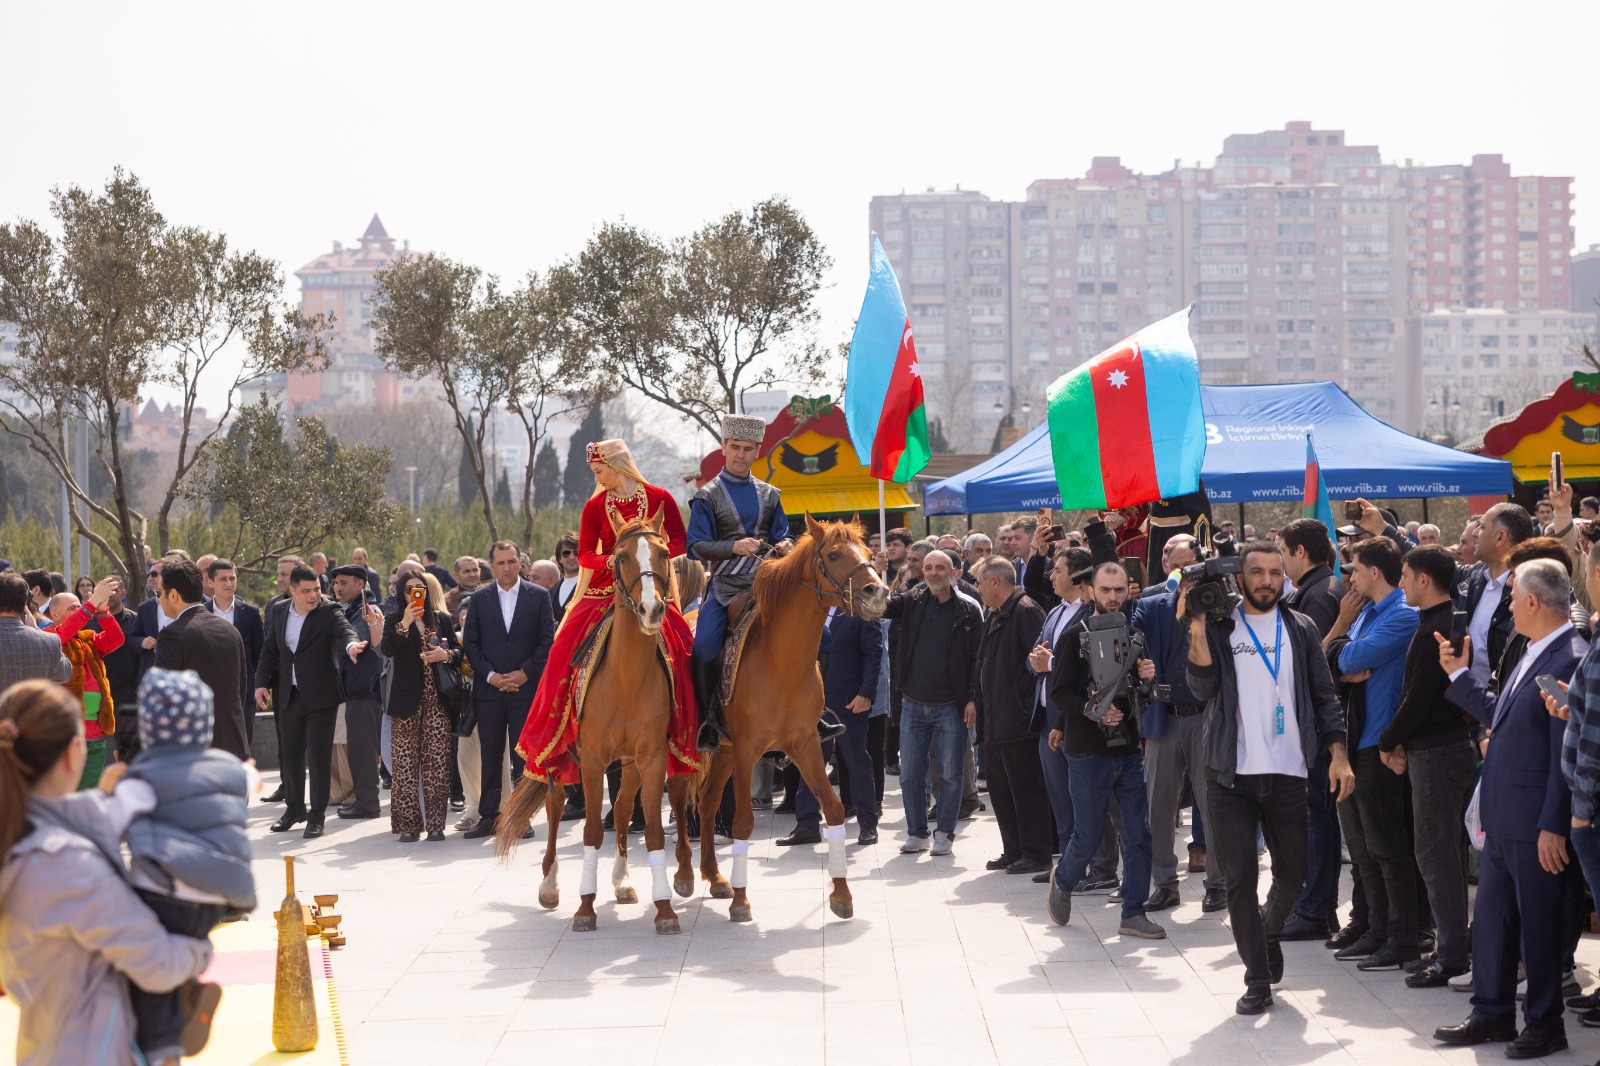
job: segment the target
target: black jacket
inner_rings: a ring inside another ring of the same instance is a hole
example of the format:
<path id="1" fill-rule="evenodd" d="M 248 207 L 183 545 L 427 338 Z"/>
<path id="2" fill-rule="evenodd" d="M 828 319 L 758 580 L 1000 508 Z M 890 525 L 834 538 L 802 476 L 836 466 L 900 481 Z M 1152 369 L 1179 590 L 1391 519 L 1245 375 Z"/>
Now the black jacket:
<path id="1" fill-rule="evenodd" d="M 293 608 L 292 600 L 285 598 L 270 605 L 265 622 L 266 635 L 261 660 L 257 669 L 257 686 L 272 690 L 276 707 L 280 712 L 288 706 L 292 678 L 297 678 L 295 685 L 305 706 L 312 710 L 334 707 L 346 700 L 340 659 L 346 659 L 346 647 L 359 640 L 339 604 L 325 597 L 306 615 L 296 651 L 291 651 L 286 642 L 287 615 Z"/>
<path id="2" fill-rule="evenodd" d="M 242 760 L 250 759 L 251 754 L 245 718 L 247 705 L 254 711 L 253 704 L 244 703 L 246 669 L 243 643 L 234 627 L 208 611 L 203 604 L 197 604 L 172 621 L 159 634 L 153 656 L 155 666 L 165 669 L 195 670 L 203 682 L 212 689 L 214 700 L 214 718 L 212 747 L 227 751 Z"/>
<path id="3" fill-rule="evenodd" d="M 902 691 L 909 672 L 918 638 L 932 596 L 925 583 L 892 596 L 883 617 L 900 620 L 891 661 L 891 682 Z M 976 664 L 983 626 L 981 609 L 975 601 L 952 592 L 958 604 L 958 621 L 951 642 L 951 677 L 954 689 L 966 694 L 967 701 L 977 700 L 977 679 Z"/>
<path id="4" fill-rule="evenodd" d="M 1319 564 L 1302 575 L 1302 582 L 1297 582 L 1293 595 L 1285 598 L 1285 605 L 1309 617 L 1315 625 L 1319 633 L 1324 637 L 1332 629 L 1338 617 L 1343 588 L 1328 565 Z"/>
<path id="5" fill-rule="evenodd" d="M 1500 599 L 1491 618 L 1488 641 L 1488 661 L 1491 665 L 1491 672 L 1498 681 L 1508 647 L 1515 633 L 1510 607 L 1511 595 L 1508 581 L 1501 586 Z M 1470 620 L 1478 608 L 1488 584 L 1489 577 L 1487 564 L 1477 563 L 1469 570 L 1464 595 L 1458 591 L 1459 609 L 1464 610 Z"/>
<path id="6" fill-rule="evenodd" d="M 251 691 L 265 638 L 261 610 L 237 597 L 234 602 L 233 625 L 240 636 L 244 646 L 246 661 L 244 704 L 247 714 L 254 713 Z M 209 612 L 216 614 L 215 601 L 207 601 L 206 607 Z"/>
<path id="7" fill-rule="evenodd" d="M 1379 749 L 1386 754 L 1401 745 L 1410 750 L 1423 750 L 1470 738 L 1473 732 L 1468 716 L 1444 697 L 1451 681 L 1440 665 L 1436 634 L 1450 637 L 1455 606 L 1449 600 L 1421 612 L 1419 627 L 1406 652 L 1400 701 L 1394 719 L 1380 736 Z"/>
<path id="8" fill-rule="evenodd" d="M 386 651 L 380 652 L 382 633 L 378 643 L 371 642 L 371 633 L 363 617 L 364 600 L 359 604 L 339 604 L 359 640 L 368 642 L 368 647 L 362 651 L 355 662 L 351 662 L 347 655 L 340 658 L 340 666 L 348 700 L 368 699 L 374 701 L 380 699 L 380 682 L 383 671 Z"/>
<path id="9" fill-rule="evenodd" d="M 420 659 L 424 646 L 422 619 L 402 634 L 397 627 L 404 611 L 394 611 L 387 614 L 381 643 L 383 654 L 392 660 L 392 674 L 385 713 L 391 717 L 403 719 L 416 715 L 423 693 L 423 671 L 433 667 Z M 431 629 L 438 634 L 444 646 L 450 653 L 449 666 L 458 668 L 464 655 L 447 612 L 435 612 L 431 621 Z"/>
<path id="10" fill-rule="evenodd" d="M 1088 701 L 1091 675 L 1083 656 L 1082 647 L 1087 621 L 1093 613 L 1084 613 L 1062 632 L 1054 648 L 1050 696 L 1061 712 L 1054 727 L 1063 733 L 1063 748 L 1070 754 L 1105 754 L 1107 738 L 1104 728 L 1084 713 Z M 1123 735 L 1130 745 L 1125 751 L 1138 751 L 1139 723 L 1127 697 L 1118 697 L 1113 703 L 1124 712 L 1124 717 L 1113 733 Z M 1141 687 L 1148 693 L 1147 683 L 1140 682 Z"/>
<path id="11" fill-rule="evenodd" d="M 111 691 L 110 695 L 119 717 L 126 711 L 131 713 L 136 708 L 141 656 L 139 640 L 136 636 L 137 616 L 134 611 L 124 606 L 115 616 L 125 638 L 121 646 L 102 657 Z M 97 619 L 91 621 L 89 628 L 99 632 L 100 626 Z"/>
<path id="12" fill-rule="evenodd" d="M 1285 631 L 1293 652 L 1295 689 L 1294 708 L 1307 768 L 1314 767 L 1321 751 L 1334 743 L 1346 743 L 1344 716 L 1316 626 L 1311 619 L 1290 609 L 1282 611 Z M 1189 662 L 1187 674 L 1189 688 L 1196 697 L 1207 701 L 1204 743 L 1206 766 L 1215 772 L 1224 787 L 1232 787 L 1237 766 L 1238 698 L 1231 643 L 1234 627 L 1232 618 L 1219 625 L 1208 622 L 1205 626 L 1212 663 L 1204 668 Z"/>
<path id="13" fill-rule="evenodd" d="M 545 669 L 555 630 L 551 596 L 547 590 L 526 580 L 520 580 L 510 631 L 506 628 L 499 601 L 498 585 L 493 581 L 475 590 L 469 598 L 461 642 L 475 674 L 474 699 L 480 701 L 515 698 L 526 704 L 530 698 L 526 693 L 503 693 L 488 682 L 490 674 L 522 670 L 528 678 L 528 687 L 536 687 Z"/>
<path id="14" fill-rule="evenodd" d="M 1035 702 L 1036 677 L 1029 671 L 1027 660 L 1043 628 L 1045 613 L 1022 589 L 1016 588 L 1003 606 L 991 612 L 985 623 L 978 654 L 978 696 L 976 700 L 979 734 L 984 740 L 999 742 L 1036 737 L 1030 728 Z"/>

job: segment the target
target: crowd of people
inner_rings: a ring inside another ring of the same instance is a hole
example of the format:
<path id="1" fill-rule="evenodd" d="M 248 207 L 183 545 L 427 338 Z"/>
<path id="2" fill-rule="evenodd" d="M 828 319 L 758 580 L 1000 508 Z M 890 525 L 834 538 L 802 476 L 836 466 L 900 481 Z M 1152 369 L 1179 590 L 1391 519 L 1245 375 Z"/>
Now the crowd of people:
<path id="1" fill-rule="evenodd" d="M 1600 586 L 1600 502 L 1558 486 L 1532 513 L 1506 502 L 1468 520 L 1457 544 L 1360 499 L 1340 529 L 1302 518 L 1265 534 L 1224 521 L 1213 536 L 1106 512 L 1073 530 L 1028 516 L 986 533 L 916 539 L 903 527 L 869 538 L 875 567 L 892 592 L 881 620 L 830 612 L 819 653 L 825 708 L 820 729 L 860 845 L 877 844 L 886 777 L 899 776 L 907 855 L 952 855 L 962 822 L 992 806 L 1002 848 L 986 868 L 1041 884 L 1041 918 L 1068 925 L 1076 900 L 1100 894 L 1120 909 L 1119 936 L 1165 938 L 1154 915 L 1182 905 L 1180 874 L 1199 879 L 1202 912 L 1226 912 L 1245 971 L 1241 1014 L 1266 1010 L 1286 965 L 1282 942 L 1315 940 L 1362 971 L 1397 970 L 1408 988 L 1452 987 L 1473 992 L 1471 1016 L 1434 1034 L 1445 1045 L 1508 1040 L 1512 1057 L 1535 1057 L 1565 1046 L 1564 1008 L 1600 1027 L 1600 996 L 1579 994 L 1572 957 L 1587 915 L 1585 886 L 1600 884 L 1600 841 L 1590 824 L 1600 787 L 1600 720 L 1588 715 L 1600 678 L 1588 641 Z M 116 969 L 131 982 L 138 1045 L 152 1062 L 186 1054 L 216 993 L 194 980 L 208 957 L 204 934 L 228 913 L 253 907 L 243 813 L 254 786 L 255 729 L 270 728 L 282 770 L 270 832 L 323 836 L 327 819 L 388 819 L 397 842 L 444 841 L 449 821 L 465 840 L 491 837 L 532 735 L 542 739 L 530 769 L 568 782 L 559 744 L 572 632 L 556 642 L 561 620 L 612 596 L 599 522 L 641 520 L 659 508 L 620 441 L 590 446 L 599 487 L 583 524 L 537 559 L 508 540 L 443 566 L 435 549 L 400 560 L 384 579 L 361 548 L 344 565 L 320 553 L 277 560 L 277 595 L 261 608 L 240 599 L 234 563 L 173 549 L 147 565 L 147 598 L 130 610 L 119 582 L 0 567 L 0 977 L 20 1001 L 54 994 L 30 985 L 23 923 L 47 920 L 21 903 L 35 876 L 102 886 L 121 837 L 133 847 L 136 871 L 95 903 L 116 913 L 126 944 L 80 947 L 72 977 L 112 1004 Z M 747 473 L 761 426 L 730 424 L 725 475 L 664 533 L 673 544 L 673 610 L 698 619 L 685 747 L 715 748 L 725 736 L 714 693 L 727 603 L 792 542 L 774 491 Z M 822 843 L 819 803 L 792 769 L 763 762 L 751 787 L 756 804 L 795 814 L 781 847 Z M 34 1016 L 23 1042 L 67 1047 L 75 1036 Z M 54 831 L 100 852 L 43 859 Z M 174 824 L 162 805 L 173 796 L 200 797 Z M 1148 571 L 1127 551 L 1132 534 L 1147 537 Z M 721 842 L 731 821 L 731 791 L 715 816 Z M 1340 880 L 1348 862 L 1353 901 L 1342 918 Z M 1272 875 L 1265 905 L 1257 888 L 1263 854 Z M 565 817 L 582 815 L 582 789 L 572 788 Z M 469 699 L 451 678 L 473 677 Z"/>

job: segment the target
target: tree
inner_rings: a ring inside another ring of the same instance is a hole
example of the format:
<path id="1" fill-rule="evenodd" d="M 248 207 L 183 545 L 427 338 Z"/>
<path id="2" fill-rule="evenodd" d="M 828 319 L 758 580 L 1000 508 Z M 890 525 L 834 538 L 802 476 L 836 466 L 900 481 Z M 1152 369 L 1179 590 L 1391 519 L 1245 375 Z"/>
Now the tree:
<path id="1" fill-rule="evenodd" d="M 570 440 L 567 460 L 563 476 L 563 496 L 565 507 L 580 510 L 594 492 L 595 482 L 587 461 L 586 444 L 606 439 L 601 405 L 595 404 L 589 408 Z"/>
<path id="2" fill-rule="evenodd" d="M 929 427 L 929 445 L 931 454 L 949 454 L 951 450 L 943 428 L 942 420 L 934 418 Z"/>
<path id="3" fill-rule="evenodd" d="M 398 539 L 406 522 L 406 509 L 386 502 L 384 484 L 390 468 L 389 451 L 360 444 L 347 447 L 329 435 L 321 418 L 300 415 L 293 422 L 294 441 L 286 440 L 278 409 L 265 398 L 240 410 L 228 445 L 204 451 L 184 494 L 193 501 L 222 503 L 224 523 L 233 525 L 230 557 L 244 570 L 259 570 L 283 554 L 308 554 L 332 536 L 380 542 Z"/>
<path id="4" fill-rule="evenodd" d="M 451 410 L 464 447 L 464 472 L 469 471 L 492 539 L 499 538 L 484 448 L 485 436 L 495 408 L 505 400 L 510 388 L 510 372 L 497 348 L 481 345 L 473 334 L 485 307 L 499 299 L 497 280 L 472 267 L 432 253 L 399 258 L 375 274 L 373 321 L 375 351 L 391 371 L 410 379 L 437 378 Z M 483 415 L 473 418 L 474 409 Z"/>
<path id="5" fill-rule="evenodd" d="M 495 491 L 495 505 L 509 511 L 512 507 L 512 499 L 508 471 L 502 467 L 499 476 Z M 531 532 L 527 535 L 531 537 Z"/>
<path id="6" fill-rule="evenodd" d="M 6 521 L 11 508 L 11 501 L 9 479 L 9 474 L 3 460 L 0 460 L 0 525 Z"/>
<path id="7" fill-rule="evenodd" d="M 590 401 L 607 399 L 629 386 L 719 437 L 722 413 L 741 410 L 745 393 L 787 382 L 804 387 L 822 381 L 827 365 L 813 335 L 817 314 L 812 303 L 831 260 L 810 226 L 786 199 L 775 197 L 727 214 L 668 246 L 646 232 L 625 223 L 606 224 L 577 258 L 552 270 L 548 283 L 562 312 L 567 379 Z"/>
<path id="8" fill-rule="evenodd" d="M 479 483 L 472 464 L 469 441 L 463 440 L 458 464 L 457 481 L 460 507 L 463 512 L 470 509 L 478 497 Z"/>
<path id="9" fill-rule="evenodd" d="M 118 168 L 99 193 L 74 186 L 52 192 L 51 212 L 61 232 L 58 240 L 29 219 L 0 227 L 0 320 L 14 322 L 19 341 L 15 360 L 0 369 L 0 428 L 26 442 L 68 489 L 70 523 L 113 561 L 132 597 L 141 597 L 145 583 L 129 577 L 142 569 L 147 517 L 132 504 L 130 455 L 125 452 L 127 422 L 142 396 L 153 385 L 176 386 L 182 395 L 179 457 L 162 494 L 157 520 L 158 549 L 165 550 L 169 515 L 185 478 L 213 444 L 218 427 L 196 427 L 195 397 L 226 366 L 235 373 L 231 388 L 271 373 L 320 366 L 324 320 L 307 320 L 277 303 L 283 280 L 275 265 L 251 253 L 229 253 L 225 238 L 196 229 L 171 227 L 140 180 Z M 94 455 L 90 479 L 104 478 L 104 493 L 77 481 L 70 456 L 69 439 L 76 418 L 89 421 Z M 243 353 L 241 362 L 217 363 L 224 346 Z M 92 515 L 115 529 L 110 539 L 90 527 Z"/>
<path id="10" fill-rule="evenodd" d="M 561 489 L 562 485 L 559 459 L 552 441 L 547 436 L 534 462 L 533 487 L 533 501 L 538 508 L 559 507 L 561 503 Z"/>

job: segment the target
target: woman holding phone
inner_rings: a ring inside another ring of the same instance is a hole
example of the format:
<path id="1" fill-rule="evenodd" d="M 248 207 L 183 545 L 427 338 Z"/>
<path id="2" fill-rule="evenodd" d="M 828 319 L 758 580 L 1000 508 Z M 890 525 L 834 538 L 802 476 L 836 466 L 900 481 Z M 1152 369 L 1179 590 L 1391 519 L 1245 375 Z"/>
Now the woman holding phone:
<path id="1" fill-rule="evenodd" d="M 425 829 L 428 841 L 442 841 L 449 804 L 452 722 L 439 697 L 433 664 L 457 668 L 463 654 L 436 579 L 425 573 L 407 572 L 399 580 L 397 608 L 386 615 L 381 651 L 394 661 L 386 713 L 391 718 L 392 748 L 391 830 L 401 843 L 414 843 Z M 421 779 L 420 808 L 418 788 L 419 774 Z"/>

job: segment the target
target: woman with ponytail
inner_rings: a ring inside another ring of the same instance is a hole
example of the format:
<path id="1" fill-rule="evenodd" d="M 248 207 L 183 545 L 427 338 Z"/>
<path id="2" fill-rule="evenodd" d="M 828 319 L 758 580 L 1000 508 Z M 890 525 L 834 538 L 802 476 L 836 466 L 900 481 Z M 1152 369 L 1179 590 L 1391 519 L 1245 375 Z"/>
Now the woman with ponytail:
<path id="1" fill-rule="evenodd" d="M 128 980 L 151 992 L 170 992 L 199 974 L 211 960 L 209 942 L 168 933 L 125 880 L 120 847 L 103 793 L 77 791 L 87 756 L 81 708 L 69 691 L 46 681 L 18 682 L 0 694 L 0 983 L 21 1009 L 16 1056 L 19 1066 L 72 1063 L 81 1066 L 133 1066 L 145 1062 L 135 1046 Z"/>

